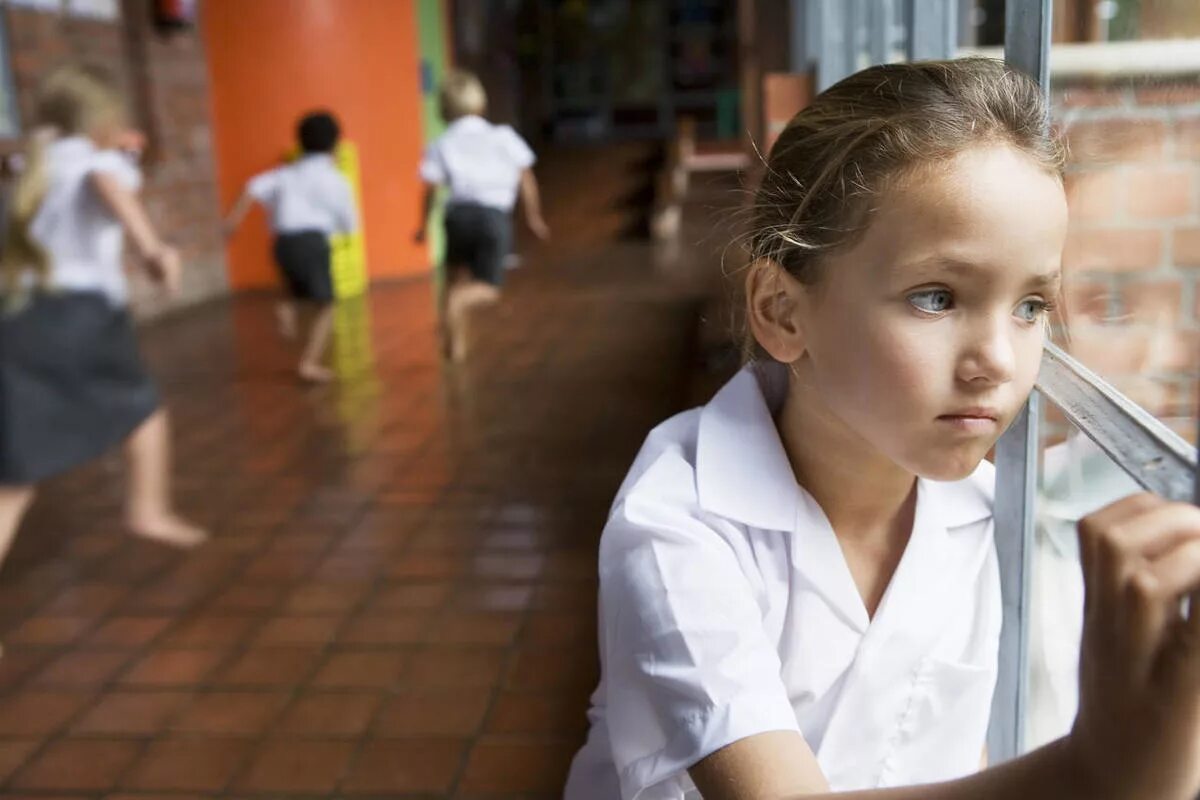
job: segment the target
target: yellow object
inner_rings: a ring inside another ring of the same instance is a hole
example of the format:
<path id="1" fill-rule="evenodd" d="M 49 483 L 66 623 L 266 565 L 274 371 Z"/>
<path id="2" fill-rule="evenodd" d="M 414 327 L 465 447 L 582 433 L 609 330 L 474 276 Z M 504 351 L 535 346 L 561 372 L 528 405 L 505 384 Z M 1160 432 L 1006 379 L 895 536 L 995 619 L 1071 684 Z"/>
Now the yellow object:
<path id="1" fill-rule="evenodd" d="M 365 255 L 365 239 L 361 213 L 359 160 L 357 149 L 353 142 L 341 141 L 333 154 L 336 165 L 349 184 L 356 207 L 359 211 L 359 225 L 355 232 L 348 234 L 334 234 L 330 237 L 331 249 L 331 269 L 335 297 L 340 300 L 361 295 L 367 288 L 367 277 Z"/>

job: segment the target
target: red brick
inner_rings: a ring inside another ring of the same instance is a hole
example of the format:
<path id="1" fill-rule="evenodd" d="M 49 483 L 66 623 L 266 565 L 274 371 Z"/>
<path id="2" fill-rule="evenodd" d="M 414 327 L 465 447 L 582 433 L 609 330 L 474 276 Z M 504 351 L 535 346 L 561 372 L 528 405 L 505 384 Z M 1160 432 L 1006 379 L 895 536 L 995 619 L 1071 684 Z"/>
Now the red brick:
<path id="1" fill-rule="evenodd" d="M 343 651 L 331 653 L 314 678 L 312 683 L 317 686 L 334 687 L 388 688 L 399 685 L 402 672 L 408 662 L 408 656 L 405 652 L 396 650 L 386 651 L 370 650 L 366 651 Z"/>
<path id="2" fill-rule="evenodd" d="M 1173 132 L 1175 140 L 1175 159 L 1183 161 L 1194 161 L 1200 158 L 1200 118 L 1192 117 L 1176 121 Z"/>
<path id="3" fill-rule="evenodd" d="M 263 733 L 288 702 L 288 695 L 280 692 L 209 692 L 196 697 L 192 705 L 175 719 L 171 726 L 172 730 L 184 733 L 202 733 L 224 735 L 249 735 Z"/>
<path id="4" fill-rule="evenodd" d="M 164 649 L 153 652 L 134 665 L 122 678 L 122 683 L 151 686 L 176 686 L 200 684 L 226 656 L 224 650 Z"/>
<path id="5" fill-rule="evenodd" d="M 1153 169 L 1134 168 L 1127 176 L 1127 184 L 1125 196 L 1125 209 L 1130 218 L 1144 220 L 1172 219 L 1192 214 L 1195 209 L 1194 197 L 1195 193 L 1194 169 L 1190 167 Z"/>
<path id="6" fill-rule="evenodd" d="M 78 692 L 25 691 L 7 696 L 0 703 L 0 736 L 14 736 L 18 737 L 48 734 L 58 729 L 80 709 L 90 699 L 90 695 Z"/>
<path id="7" fill-rule="evenodd" d="M 1194 85 L 1177 83 L 1168 85 L 1146 86 L 1135 89 L 1134 94 L 1135 101 L 1138 106 L 1162 106 L 1193 105 L 1200 102 L 1200 88 Z"/>
<path id="8" fill-rule="evenodd" d="M 19 768 L 25 764 L 28 758 L 38 747 L 41 743 L 41 739 L 2 739 L 0 743 L 0 783 L 4 782 Z"/>
<path id="9" fill-rule="evenodd" d="M 577 737 L 586 732 L 588 701 L 572 695 L 520 692 L 503 692 L 497 699 L 488 716 L 486 731 L 491 734 L 514 735 L 552 735 Z"/>
<path id="10" fill-rule="evenodd" d="M 1172 241 L 1172 252 L 1174 265 L 1185 267 L 1200 267 L 1200 228 L 1188 228 L 1174 230 Z"/>
<path id="11" fill-rule="evenodd" d="M 1109 222 L 1114 219 L 1118 211 L 1118 202 L 1121 184 L 1121 175 L 1113 170 L 1091 170 L 1084 172 L 1072 172 L 1065 175 L 1065 187 L 1067 194 L 1070 218 L 1073 224 L 1085 224 L 1099 222 Z"/>
<path id="12" fill-rule="evenodd" d="M 1055 99 L 1067 108 L 1082 108 L 1109 107 L 1121 104 L 1124 100 L 1125 94 L 1120 88 L 1107 87 L 1073 86 L 1062 90 Z"/>
<path id="13" fill-rule="evenodd" d="M 1165 156 L 1166 124 L 1159 120 L 1114 118 L 1106 120 L 1093 120 L 1077 122 L 1069 127 L 1066 132 L 1073 162 L 1078 166 L 1113 164 L 1135 161 L 1158 161 Z"/>
<path id="14" fill-rule="evenodd" d="M 1148 282 L 1136 282 L 1124 284 L 1120 292 L 1123 317 L 1127 315 L 1134 322 L 1146 324 L 1154 323 L 1160 326 L 1173 327 L 1179 323 L 1182 307 L 1183 284 L 1179 279 L 1167 279 Z"/>
<path id="15" fill-rule="evenodd" d="M 374 692 L 342 692 L 309 692 L 297 699 L 279 725 L 279 730 L 286 733 L 331 737 L 356 736 L 365 732 L 382 701 L 382 696 Z"/>
<path id="16" fill-rule="evenodd" d="M 1163 234 L 1156 230 L 1130 229 L 1098 229 L 1094 230 L 1074 230 L 1069 233 L 1063 257 L 1064 268 L 1073 270 L 1122 271 L 1145 269 L 1157 266 L 1162 260 Z"/>
<path id="17" fill-rule="evenodd" d="M 74 650 L 68 652 L 46 667 L 37 677 L 35 682 L 42 685 L 98 686 L 106 682 L 124 666 L 130 658 L 129 651 L 100 651 Z"/>

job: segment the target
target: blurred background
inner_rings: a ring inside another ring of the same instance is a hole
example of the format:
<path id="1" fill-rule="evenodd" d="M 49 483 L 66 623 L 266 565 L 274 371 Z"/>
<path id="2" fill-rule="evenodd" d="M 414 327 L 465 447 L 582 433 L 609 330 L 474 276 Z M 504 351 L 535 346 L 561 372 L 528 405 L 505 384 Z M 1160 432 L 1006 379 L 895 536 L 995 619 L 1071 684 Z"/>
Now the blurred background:
<path id="1" fill-rule="evenodd" d="M 64 60 L 99 62 L 120 76 L 148 145 L 142 156 L 148 213 L 186 260 L 182 296 L 167 302 L 134 279 L 143 351 L 175 417 L 179 505 L 213 531 L 212 542 L 187 555 L 129 538 L 122 530 L 120 464 L 105 459 L 46 485 L 0 575 L 0 797 L 347 796 L 557 797 L 569 757 L 583 740 L 587 696 L 595 682 L 595 547 L 611 498 L 647 431 L 669 415 L 704 401 L 738 366 L 739 221 L 773 137 L 820 89 L 871 62 L 1004 53 L 1004 0 L 2 0 L 0 4 L 0 155 L 20 153 L 38 79 Z M 1050 75 L 1053 120 L 1071 144 L 1066 299 L 1070 351 L 1182 436 L 1195 442 L 1200 321 L 1200 5 L 1192 0 L 1054 0 Z M 471 355 L 456 365 L 438 355 L 435 291 L 443 245 L 439 234 L 417 244 L 421 153 L 444 129 L 435 92 L 451 66 L 475 70 L 489 93 L 488 118 L 514 126 L 535 150 L 551 241 L 518 234 L 504 299 L 471 318 Z M 344 124 L 338 164 L 353 186 L 363 221 L 361 239 L 340 257 L 332 386 L 299 388 L 269 312 L 276 285 L 264 215 L 226 242 L 219 222 L 248 178 L 291 157 L 296 116 L 313 108 L 330 108 Z M 1099 457 L 1072 474 L 1061 456 L 1046 458 L 1046 494 L 1058 499 L 1041 545 L 1070 568 L 1071 522 L 1100 500 L 1131 491 Z M 1072 714 L 1073 633 L 1050 627 L 1063 646 L 1044 656 L 1034 739 L 1051 737 Z M 1045 434 L 1048 447 L 1076 439 L 1051 409 Z M 1065 586 L 1051 571 L 1044 593 Z"/>

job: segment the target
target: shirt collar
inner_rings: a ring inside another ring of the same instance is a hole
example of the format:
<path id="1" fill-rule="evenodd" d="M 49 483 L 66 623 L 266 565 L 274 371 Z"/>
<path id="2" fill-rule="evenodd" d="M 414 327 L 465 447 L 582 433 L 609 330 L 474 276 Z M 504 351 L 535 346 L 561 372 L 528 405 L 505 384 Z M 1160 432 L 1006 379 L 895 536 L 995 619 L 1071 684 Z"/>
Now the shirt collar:
<path id="1" fill-rule="evenodd" d="M 785 366 L 771 362 L 747 365 L 723 387 L 701 411 L 697 442 L 696 474 L 699 505 L 707 511 L 759 529 L 795 531 L 802 516 L 808 517 L 817 504 L 797 483 L 774 421 L 774 414 L 782 405 L 788 381 Z M 985 461 L 972 475 L 963 480 L 947 482 L 918 479 L 917 524 L 951 529 L 965 526 L 991 517 L 995 470 Z"/>

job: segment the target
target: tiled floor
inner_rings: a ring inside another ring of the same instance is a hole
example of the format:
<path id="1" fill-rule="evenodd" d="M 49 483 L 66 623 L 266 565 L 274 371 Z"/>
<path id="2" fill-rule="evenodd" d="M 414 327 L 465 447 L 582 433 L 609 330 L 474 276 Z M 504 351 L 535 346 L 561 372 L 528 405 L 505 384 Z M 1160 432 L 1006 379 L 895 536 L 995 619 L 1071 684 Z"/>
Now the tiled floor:
<path id="1" fill-rule="evenodd" d="M 207 307 L 145 330 L 145 348 L 177 423 L 178 491 L 183 509 L 213 527 L 213 542 L 187 555 L 129 538 L 119 525 L 120 463 L 111 459 L 54 482 L 41 496 L 0 579 L 0 795 L 159 798 L 298 796 L 552 797 L 559 791 L 568 761 L 584 732 L 586 698 L 596 679 L 594 549 L 608 503 L 647 429 L 686 403 L 699 308 L 693 296 L 655 270 L 643 245 L 608 245 L 517 270 L 505 303 L 476 317 L 469 363 L 448 368 L 436 360 L 430 288 L 425 282 L 380 289 L 340 318 L 337 363 L 345 378 L 333 388 L 303 388 L 289 378 L 290 354 L 274 335 L 265 298 Z"/>

